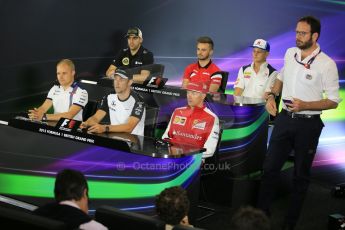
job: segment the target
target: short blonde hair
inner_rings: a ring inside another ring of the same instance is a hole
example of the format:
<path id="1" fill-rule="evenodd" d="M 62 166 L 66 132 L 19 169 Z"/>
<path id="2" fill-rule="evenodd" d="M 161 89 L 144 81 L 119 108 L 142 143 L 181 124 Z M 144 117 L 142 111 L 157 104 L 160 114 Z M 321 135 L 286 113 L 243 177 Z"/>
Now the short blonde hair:
<path id="1" fill-rule="evenodd" d="M 69 66 L 72 71 L 75 71 L 75 66 L 73 62 L 74 61 L 72 61 L 69 59 L 63 59 L 59 61 L 56 66 L 62 65 L 63 64 L 67 64 L 65 65 Z"/>

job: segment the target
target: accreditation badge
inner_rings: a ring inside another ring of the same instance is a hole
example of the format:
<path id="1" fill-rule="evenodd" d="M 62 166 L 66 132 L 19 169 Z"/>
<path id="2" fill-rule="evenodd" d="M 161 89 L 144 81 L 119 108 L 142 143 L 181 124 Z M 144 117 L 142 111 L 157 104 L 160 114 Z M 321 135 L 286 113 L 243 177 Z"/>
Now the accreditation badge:
<path id="1" fill-rule="evenodd" d="M 312 75 L 308 74 L 305 76 L 307 78 L 305 79 L 312 80 Z"/>

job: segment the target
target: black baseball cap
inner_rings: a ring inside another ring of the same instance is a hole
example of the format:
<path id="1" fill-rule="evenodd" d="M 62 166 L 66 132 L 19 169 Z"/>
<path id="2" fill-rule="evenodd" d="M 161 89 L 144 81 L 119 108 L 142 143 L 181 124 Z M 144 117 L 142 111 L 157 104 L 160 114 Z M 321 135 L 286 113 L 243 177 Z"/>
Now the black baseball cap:
<path id="1" fill-rule="evenodd" d="M 125 36 L 126 38 L 130 36 L 131 35 L 133 35 L 137 37 L 143 38 L 142 31 L 137 27 L 132 27 L 130 28 L 129 28 Z"/>
<path id="2" fill-rule="evenodd" d="M 116 68 L 116 72 L 115 70 L 114 76 L 117 75 L 121 77 L 122 78 L 130 80 L 133 79 L 133 75 L 131 71 L 129 70 L 122 69 L 118 68 L 117 70 Z"/>

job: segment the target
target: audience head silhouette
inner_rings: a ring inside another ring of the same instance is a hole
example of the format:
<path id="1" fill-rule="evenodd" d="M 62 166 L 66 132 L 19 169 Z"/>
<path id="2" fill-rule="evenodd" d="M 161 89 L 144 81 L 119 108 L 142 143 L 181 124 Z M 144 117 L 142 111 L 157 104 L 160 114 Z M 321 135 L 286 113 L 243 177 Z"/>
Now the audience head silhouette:
<path id="1" fill-rule="evenodd" d="M 174 186 L 176 187 L 167 188 L 160 193 L 156 198 L 156 211 L 160 219 L 171 225 L 176 225 L 180 223 L 187 215 L 189 211 L 189 202 L 186 191 L 182 188 L 178 186 Z"/>
<path id="2" fill-rule="evenodd" d="M 55 200 L 59 202 L 67 200 L 72 200 L 77 203 L 80 208 L 86 213 L 88 212 L 88 185 L 86 180 L 84 176 L 81 172 L 74 170 L 70 169 L 66 169 L 59 172 L 56 177 L 54 190 Z"/>
<path id="3" fill-rule="evenodd" d="M 233 230 L 270 230 L 270 222 L 268 218 L 262 210 L 256 209 L 252 207 L 248 206 L 249 207 L 241 207 L 233 216 L 231 220 L 231 225 L 230 229 Z"/>

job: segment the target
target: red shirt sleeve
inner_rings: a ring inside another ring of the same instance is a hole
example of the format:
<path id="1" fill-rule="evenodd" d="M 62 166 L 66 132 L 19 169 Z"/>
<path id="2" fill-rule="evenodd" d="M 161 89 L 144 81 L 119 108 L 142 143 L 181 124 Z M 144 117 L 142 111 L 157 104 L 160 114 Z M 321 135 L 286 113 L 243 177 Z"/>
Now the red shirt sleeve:
<path id="1" fill-rule="evenodd" d="M 184 73 L 183 79 L 191 80 L 190 79 L 190 78 L 192 71 L 193 70 L 192 65 L 188 65 L 185 70 Z"/>

